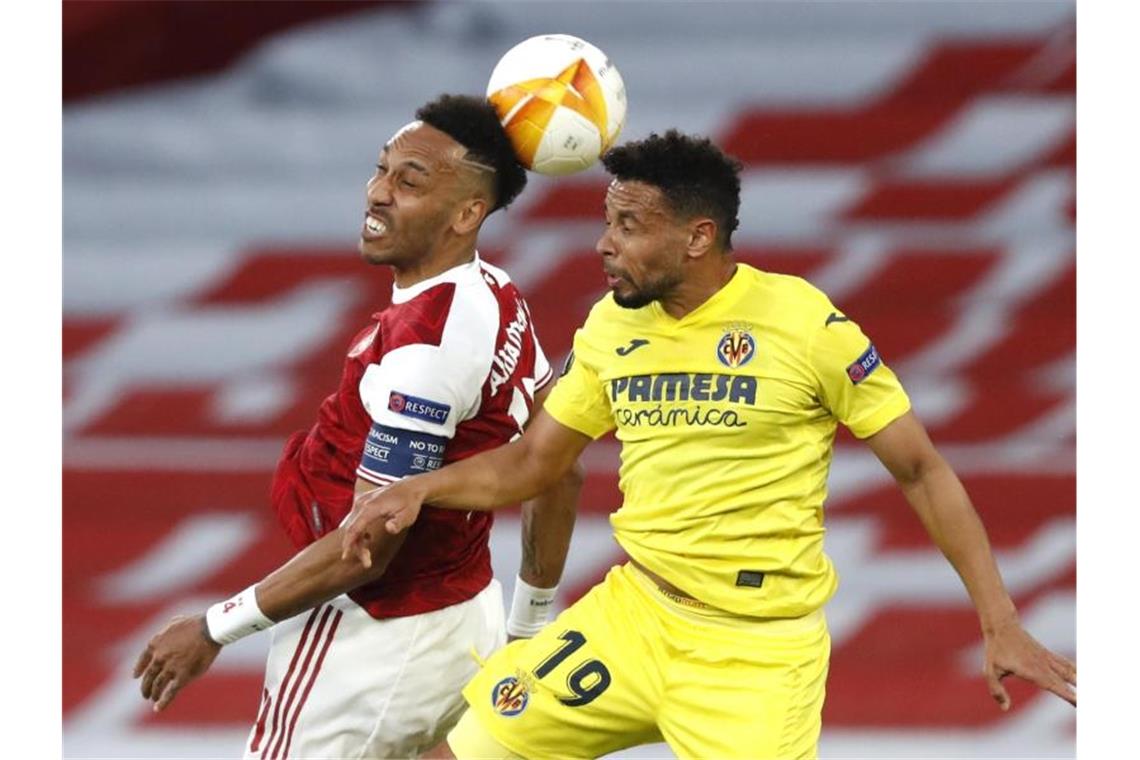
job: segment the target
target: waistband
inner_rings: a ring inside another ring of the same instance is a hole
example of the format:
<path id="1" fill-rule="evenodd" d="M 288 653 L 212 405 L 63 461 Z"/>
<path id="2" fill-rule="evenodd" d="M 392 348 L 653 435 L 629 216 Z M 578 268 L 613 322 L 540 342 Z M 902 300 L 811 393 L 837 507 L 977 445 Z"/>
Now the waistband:
<path id="1" fill-rule="evenodd" d="M 627 575 L 632 576 L 645 591 L 671 612 L 691 621 L 712 624 L 738 630 L 746 630 L 763 635 L 771 634 L 780 635 L 805 633 L 825 625 L 826 619 L 822 608 L 797 618 L 766 618 L 741 615 L 718 608 L 695 599 L 631 559 L 626 566 Z"/>
<path id="2" fill-rule="evenodd" d="M 629 565 L 644 576 L 654 584 L 659 592 L 676 603 L 696 608 L 713 609 L 708 605 L 696 599 L 631 558 L 629 561 Z"/>

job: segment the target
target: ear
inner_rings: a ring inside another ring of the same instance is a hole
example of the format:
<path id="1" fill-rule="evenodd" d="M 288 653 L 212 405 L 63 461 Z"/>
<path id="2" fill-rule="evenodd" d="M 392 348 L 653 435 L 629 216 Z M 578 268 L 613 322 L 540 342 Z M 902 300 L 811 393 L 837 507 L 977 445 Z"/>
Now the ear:
<path id="1" fill-rule="evenodd" d="M 489 212 L 490 206 L 487 200 L 481 197 L 472 197 L 460 204 L 453 219 L 452 228 L 457 235 L 463 236 L 477 231 Z"/>
<path id="2" fill-rule="evenodd" d="M 688 258 L 698 258 L 702 257 L 715 246 L 717 235 L 717 225 L 713 219 L 706 217 L 700 217 L 693 220 L 689 225 L 688 233 L 687 254 Z"/>

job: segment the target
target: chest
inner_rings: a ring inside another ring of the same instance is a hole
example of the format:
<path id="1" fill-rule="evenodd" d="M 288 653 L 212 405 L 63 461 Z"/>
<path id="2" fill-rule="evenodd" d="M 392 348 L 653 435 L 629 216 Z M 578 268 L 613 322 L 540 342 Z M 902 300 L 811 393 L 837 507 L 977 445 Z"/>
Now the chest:
<path id="1" fill-rule="evenodd" d="M 803 345 L 781 329 L 745 323 L 731 323 L 687 330 L 645 330 L 637 336 L 621 336 L 610 345 L 594 346 L 598 376 L 619 428 L 665 429 L 691 427 L 726 430 L 750 429 L 775 434 L 792 418 L 814 417 L 820 410 L 818 383 L 808 365 Z"/>

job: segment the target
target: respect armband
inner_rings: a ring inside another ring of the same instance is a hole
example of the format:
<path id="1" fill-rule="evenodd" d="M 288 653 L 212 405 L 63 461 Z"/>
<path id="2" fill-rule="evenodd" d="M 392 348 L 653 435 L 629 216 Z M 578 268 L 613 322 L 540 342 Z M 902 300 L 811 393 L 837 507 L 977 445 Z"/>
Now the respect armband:
<path id="1" fill-rule="evenodd" d="M 224 645 L 232 643 L 244 637 L 273 626 L 275 622 L 268 618 L 260 609 L 256 601 L 255 584 L 231 598 L 213 605 L 206 611 L 206 624 L 209 637 L 218 644 Z"/>
<path id="2" fill-rule="evenodd" d="M 532 637 L 540 631 L 549 620 L 558 586 L 550 588 L 540 588 L 532 586 L 518 576 L 515 586 L 510 613 L 506 626 L 508 635 L 527 638 Z"/>

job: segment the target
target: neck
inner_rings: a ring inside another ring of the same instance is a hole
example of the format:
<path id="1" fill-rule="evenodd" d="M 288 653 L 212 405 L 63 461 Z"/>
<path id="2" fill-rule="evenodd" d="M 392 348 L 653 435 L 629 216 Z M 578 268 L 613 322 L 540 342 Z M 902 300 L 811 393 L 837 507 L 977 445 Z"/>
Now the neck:
<path id="1" fill-rule="evenodd" d="M 414 262 L 392 265 L 395 285 L 400 288 L 407 288 L 438 275 L 457 266 L 468 263 L 474 260 L 476 249 L 475 238 L 468 240 L 457 241 L 455 245 L 439 247 L 421 259 Z"/>
<path id="2" fill-rule="evenodd" d="M 730 253 L 716 254 L 716 259 L 685 279 L 667 296 L 659 300 L 663 310 L 674 319 L 681 319 L 704 303 L 728 283 L 736 271 L 736 263 Z"/>

